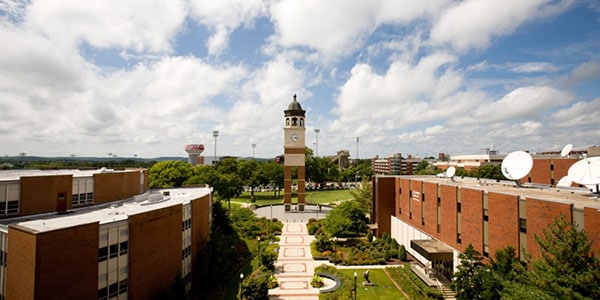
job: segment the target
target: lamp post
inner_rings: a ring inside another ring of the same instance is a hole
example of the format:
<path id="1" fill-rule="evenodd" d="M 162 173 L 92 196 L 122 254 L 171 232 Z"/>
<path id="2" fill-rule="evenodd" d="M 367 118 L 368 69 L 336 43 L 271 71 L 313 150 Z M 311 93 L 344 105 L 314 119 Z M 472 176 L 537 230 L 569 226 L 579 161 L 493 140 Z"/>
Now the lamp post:
<path id="1" fill-rule="evenodd" d="M 219 135 L 219 131 L 214 129 L 212 134 L 215 140 L 214 153 L 214 159 L 213 164 L 216 165 L 217 157 L 217 138 Z"/>
<path id="2" fill-rule="evenodd" d="M 257 242 L 258 247 L 259 265 L 262 264 L 261 250 L 260 243 L 260 236 L 258 236 L 257 238 L 258 244 Z"/>
<path id="3" fill-rule="evenodd" d="M 358 163 L 359 153 L 359 137 L 357 137 L 356 140 L 356 152 L 355 165 L 359 164 Z"/>
<path id="4" fill-rule="evenodd" d="M 334 265 L 337 264 L 337 253 L 336 249 L 337 243 L 337 238 L 338 237 L 334 236 Z"/>
<path id="5" fill-rule="evenodd" d="M 255 149 L 257 145 L 256 143 L 252 143 L 251 145 L 253 150 L 252 154 L 253 160 L 255 157 Z"/>
<path id="6" fill-rule="evenodd" d="M 354 300 L 358 299 L 357 298 L 357 272 L 354 272 Z"/>
<path id="7" fill-rule="evenodd" d="M 243 289 L 242 286 L 244 275 L 243 273 L 240 273 L 239 294 L 239 299 L 241 300 L 243 297 L 242 293 Z"/>

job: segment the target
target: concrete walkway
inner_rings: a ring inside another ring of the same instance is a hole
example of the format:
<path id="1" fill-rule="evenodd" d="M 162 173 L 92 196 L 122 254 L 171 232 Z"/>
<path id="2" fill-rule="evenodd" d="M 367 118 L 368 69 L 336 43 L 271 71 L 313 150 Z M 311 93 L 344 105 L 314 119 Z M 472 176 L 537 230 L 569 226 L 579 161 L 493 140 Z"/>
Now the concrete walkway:
<path id="1" fill-rule="evenodd" d="M 319 289 L 313 288 L 310 283 L 314 274 L 314 267 L 329 262 L 321 261 L 315 261 L 312 256 L 310 249 L 310 245 L 315 237 L 308 234 L 306 224 L 298 222 L 284 222 L 282 233 L 280 237 L 278 257 L 275 266 L 275 276 L 278 280 L 280 287 L 269 290 L 269 299 L 281 299 L 290 300 L 294 299 L 305 300 L 318 300 Z"/>

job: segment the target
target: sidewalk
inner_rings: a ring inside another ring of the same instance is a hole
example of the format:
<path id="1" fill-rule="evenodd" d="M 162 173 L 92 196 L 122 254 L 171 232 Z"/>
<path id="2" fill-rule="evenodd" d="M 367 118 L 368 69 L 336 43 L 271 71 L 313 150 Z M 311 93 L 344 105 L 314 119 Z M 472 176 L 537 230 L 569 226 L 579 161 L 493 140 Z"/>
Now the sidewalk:
<path id="1" fill-rule="evenodd" d="M 318 300 L 319 289 L 314 288 L 310 285 L 314 272 L 315 267 L 327 262 L 313 260 L 310 248 L 310 244 L 315 238 L 307 233 L 306 223 L 296 223 L 284 222 L 282 233 L 280 237 L 278 257 L 275 266 L 275 276 L 279 282 L 279 287 L 274 289 L 269 290 L 269 299 L 276 300 L 274 299 L 291 300 L 295 299 L 304 300 Z"/>

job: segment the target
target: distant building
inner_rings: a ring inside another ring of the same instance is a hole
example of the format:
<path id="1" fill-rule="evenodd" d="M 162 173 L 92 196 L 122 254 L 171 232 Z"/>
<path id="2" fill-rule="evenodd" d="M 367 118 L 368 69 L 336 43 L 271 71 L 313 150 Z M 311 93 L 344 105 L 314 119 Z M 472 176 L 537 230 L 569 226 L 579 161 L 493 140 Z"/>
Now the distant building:
<path id="1" fill-rule="evenodd" d="M 153 299 L 172 284 L 176 275 L 180 274 L 189 290 L 193 277 L 192 267 L 196 264 L 197 255 L 202 242 L 208 239 L 211 217 L 211 193 L 209 188 L 173 189 L 150 192 L 147 187 L 147 170 L 138 169 L 119 171 L 102 169 L 89 171 L 66 170 L 52 171 L 0 171 L 0 205 L 4 219 L 0 219 L 0 299 Z"/>
<path id="2" fill-rule="evenodd" d="M 338 165 L 338 169 L 341 170 L 345 169 L 349 167 L 349 157 L 350 155 L 349 150 L 341 150 L 336 153 L 336 155 L 331 157 L 332 162 L 337 165 Z"/>
<path id="3" fill-rule="evenodd" d="M 412 175 L 417 166 L 423 159 L 413 157 L 410 154 L 406 159 L 402 157 L 401 153 L 397 153 L 389 157 L 383 158 L 379 158 L 379 156 L 375 156 L 371 161 L 371 165 L 374 175 Z"/>

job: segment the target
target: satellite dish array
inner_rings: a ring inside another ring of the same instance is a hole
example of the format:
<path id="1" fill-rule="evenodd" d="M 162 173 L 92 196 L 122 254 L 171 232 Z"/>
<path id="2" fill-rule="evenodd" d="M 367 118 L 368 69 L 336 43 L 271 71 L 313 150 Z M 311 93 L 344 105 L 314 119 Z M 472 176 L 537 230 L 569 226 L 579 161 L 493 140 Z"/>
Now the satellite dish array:
<path id="1" fill-rule="evenodd" d="M 570 187 L 573 182 L 583 185 L 592 190 L 594 194 L 600 194 L 600 157 L 591 157 L 581 159 L 571 166 L 568 171 L 568 175 L 561 178 L 557 184 L 557 187 Z M 517 185 L 521 187 L 520 180 L 529 174 L 533 166 L 533 159 L 529 153 L 522 151 L 516 151 L 508 154 L 501 163 L 501 171 L 506 178 L 516 181 Z M 573 144 L 567 144 L 562 149 L 560 155 L 563 157 L 568 157 L 573 148 Z"/>

